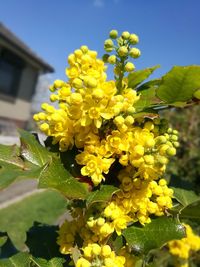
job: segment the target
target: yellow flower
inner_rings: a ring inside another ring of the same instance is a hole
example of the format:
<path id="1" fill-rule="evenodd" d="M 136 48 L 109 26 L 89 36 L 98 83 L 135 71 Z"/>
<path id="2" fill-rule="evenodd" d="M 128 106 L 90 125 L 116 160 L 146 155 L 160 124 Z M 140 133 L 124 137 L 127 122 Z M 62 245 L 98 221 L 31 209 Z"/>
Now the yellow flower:
<path id="1" fill-rule="evenodd" d="M 95 186 L 99 184 L 102 180 L 105 180 L 105 177 L 103 175 L 103 173 L 108 173 L 111 165 L 115 160 L 116 159 L 111 158 L 109 159 L 101 157 L 103 156 L 97 155 L 98 156 L 90 154 L 86 151 L 84 151 L 76 156 L 76 160 L 78 164 L 82 165 L 86 165 L 85 166 L 81 168 L 81 174 L 84 176 L 89 176 L 93 182 Z"/>
<path id="2" fill-rule="evenodd" d="M 194 234 L 191 227 L 189 225 L 185 224 L 184 225 L 186 229 L 186 237 L 181 239 L 182 240 L 175 240 L 168 242 L 169 250 L 171 254 L 177 256 L 181 259 L 188 260 L 191 252 L 200 250 L 200 237 Z M 182 263 L 178 266 L 182 267 Z"/>

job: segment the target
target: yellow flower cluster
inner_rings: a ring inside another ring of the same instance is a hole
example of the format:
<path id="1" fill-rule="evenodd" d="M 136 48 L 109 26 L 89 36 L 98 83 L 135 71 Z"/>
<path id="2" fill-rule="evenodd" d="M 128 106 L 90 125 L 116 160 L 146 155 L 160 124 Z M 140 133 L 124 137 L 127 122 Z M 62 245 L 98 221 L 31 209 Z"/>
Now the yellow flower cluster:
<path id="1" fill-rule="evenodd" d="M 50 98 L 51 102 L 57 102 L 55 106 L 46 103 L 42 104 L 43 112 L 34 115 L 34 119 L 39 125 L 40 130 L 48 136 L 52 137 L 53 144 L 59 144 L 59 150 L 63 152 L 76 147 L 77 154 L 75 160 L 79 168 L 81 178 L 91 179 L 91 185 L 95 187 L 104 182 L 114 181 L 114 186 L 119 185 L 119 191 L 113 195 L 109 202 L 100 206 L 94 204 L 91 209 L 86 207 L 80 211 L 73 207 L 72 212 L 74 216 L 73 220 L 64 222 L 59 231 L 58 243 L 62 254 L 71 254 L 73 247 L 77 245 L 76 238 L 80 239 L 79 247 L 83 254 L 76 263 L 77 267 L 97 266 L 129 267 L 134 265 L 134 259 L 124 247 L 121 251 L 121 256 L 117 256 L 106 243 L 109 238 L 115 231 L 119 236 L 128 225 L 138 221 L 142 224 L 149 223 L 151 215 L 160 216 L 164 215 L 166 210 L 172 207 L 172 200 L 173 190 L 169 189 L 163 176 L 170 157 L 176 154 L 176 148 L 178 144 L 178 132 L 169 128 L 165 120 L 146 118 L 135 118 L 135 103 L 140 100 L 140 96 L 134 88 L 129 88 L 128 81 L 124 76 L 124 72 L 132 72 L 135 68 L 131 62 L 127 62 L 128 56 L 135 58 L 141 56 L 138 48 L 131 48 L 131 45 L 137 44 L 139 40 L 136 35 L 124 32 L 117 42 L 119 47 L 115 48 L 113 41 L 109 38 L 105 43 L 106 52 L 116 50 L 116 56 L 112 55 L 107 58 L 110 63 L 116 65 L 114 70 L 116 81 L 108 81 L 106 75 L 106 67 L 103 61 L 97 58 L 97 52 L 89 50 L 87 46 L 83 46 L 68 57 L 69 67 L 65 70 L 69 81 L 56 80 L 50 88 L 51 94 Z M 115 39 L 119 33 L 115 31 L 110 34 L 110 38 Z"/>
<path id="2" fill-rule="evenodd" d="M 127 175 L 126 171 L 122 171 L 119 176 L 121 179 L 121 190 L 114 195 L 112 199 L 103 210 L 103 211 L 95 216 L 89 216 L 86 227 L 90 230 L 90 234 L 96 241 L 101 242 L 105 241 L 105 239 L 115 231 L 120 236 L 123 229 L 127 228 L 128 223 L 133 223 L 138 221 L 142 224 L 148 223 L 151 221 L 150 217 L 151 215 L 160 216 L 164 215 L 166 210 L 172 207 L 172 200 L 173 190 L 168 188 L 165 180 L 161 178 L 158 183 L 155 181 L 146 182 L 148 181 L 142 181 L 139 179 L 134 179 L 134 181 Z"/>
<path id="3" fill-rule="evenodd" d="M 153 120 L 149 120 L 137 126 L 134 125 L 135 119 L 129 115 L 124 118 L 123 116 L 116 116 L 113 121 L 115 129 L 110 131 L 110 129 L 108 130 L 105 138 L 93 138 L 93 144 L 85 145 L 84 147 L 84 151 L 77 155 L 76 160 L 79 165 L 84 165 L 81 170 L 81 175 L 91 177 L 94 185 L 98 185 L 102 180 L 106 180 L 103 174 L 108 174 L 111 165 L 118 159 L 120 164 L 123 166 L 133 166 L 132 177 L 136 178 L 139 177 L 142 179 L 151 180 L 157 179 L 163 175 L 170 157 L 176 154 L 177 141 L 173 141 L 178 139 L 176 131 L 175 130 L 175 135 L 171 129 L 168 129 L 169 133 L 160 134 L 158 125 L 155 125 Z"/>
<path id="4" fill-rule="evenodd" d="M 101 246 L 96 243 L 92 243 L 82 249 L 83 251 L 83 257 L 79 258 L 76 264 L 76 267 L 90 267 L 94 266 L 99 267 L 124 267 L 125 262 L 125 258 L 122 256 L 116 256 L 115 252 L 110 249 L 112 248 L 108 245 L 103 245 Z"/>
<path id="5" fill-rule="evenodd" d="M 169 242 L 168 244 L 170 253 L 175 256 L 177 256 L 181 259 L 178 262 L 177 267 L 187 267 L 189 266 L 188 261 L 192 251 L 194 252 L 200 250 L 200 237 L 193 233 L 193 231 L 189 224 L 184 224 L 184 225 L 186 229 L 186 237 L 181 239 L 182 240 L 174 240 Z"/>

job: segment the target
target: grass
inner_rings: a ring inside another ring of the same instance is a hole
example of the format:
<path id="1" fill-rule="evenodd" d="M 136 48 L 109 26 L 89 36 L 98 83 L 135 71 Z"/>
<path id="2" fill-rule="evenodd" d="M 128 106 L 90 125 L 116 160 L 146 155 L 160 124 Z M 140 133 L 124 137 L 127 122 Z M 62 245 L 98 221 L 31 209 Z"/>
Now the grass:
<path id="1" fill-rule="evenodd" d="M 58 193 L 54 191 L 43 191 L 45 192 L 38 193 L 28 197 L 17 203 L 11 205 L 5 208 L 0 210 L 0 232 L 8 232 L 9 236 L 14 244 L 18 249 L 23 250 L 25 247 L 24 243 L 26 239 L 26 231 L 32 226 L 34 221 L 37 221 L 43 223 L 50 224 L 54 224 L 61 215 L 65 212 L 66 208 L 66 200 Z"/>

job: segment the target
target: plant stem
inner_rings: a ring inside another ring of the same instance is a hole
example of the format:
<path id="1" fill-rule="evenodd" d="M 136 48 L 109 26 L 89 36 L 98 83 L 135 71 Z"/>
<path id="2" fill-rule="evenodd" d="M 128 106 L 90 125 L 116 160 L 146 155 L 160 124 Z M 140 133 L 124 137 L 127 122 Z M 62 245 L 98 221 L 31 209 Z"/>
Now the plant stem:
<path id="1" fill-rule="evenodd" d="M 121 93 L 123 88 L 122 89 L 122 84 L 124 76 L 124 72 L 125 60 L 126 60 L 125 58 L 121 58 L 120 63 L 120 72 L 117 84 L 118 93 L 120 94 Z"/>

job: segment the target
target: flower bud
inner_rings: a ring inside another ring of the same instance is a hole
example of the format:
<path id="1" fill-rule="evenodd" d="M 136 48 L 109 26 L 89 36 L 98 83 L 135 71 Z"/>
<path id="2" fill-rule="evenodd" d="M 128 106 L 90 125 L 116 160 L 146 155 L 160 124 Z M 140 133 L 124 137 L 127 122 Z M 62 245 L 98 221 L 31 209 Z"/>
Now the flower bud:
<path id="1" fill-rule="evenodd" d="M 82 103 L 83 99 L 82 100 L 82 95 L 78 93 L 72 93 L 70 97 L 70 103 L 73 105 L 80 105 Z"/>
<path id="2" fill-rule="evenodd" d="M 195 91 L 193 95 L 193 96 L 199 100 L 200 100 L 200 89 L 199 89 Z"/>
<path id="3" fill-rule="evenodd" d="M 97 85 L 97 80 L 95 78 L 91 77 L 86 77 L 88 78 L 85 78 L 84 82 L 87 87 L 91 88 L 95 88 Z"/>
<path id="4" fill-rule="evenodd" d="M 173 130 L 173 134 L 176 135 L 178 135 L 179 134 L 177 130 Z"/>
<path id="5" fill-rule="evenodd" d="M 172 135 L 170 139 L 173 141 L 178 141 L 178 136 L 176 135 Z"/>
<path id="6" fill-rule="evenodd" d="M 112 39 L 116 39 L 118 36 L 118 31 L 116 30 L 111 30 L 109 34 L 110 38 Z"/>
<path id="7" fill-rule="evenodd" d="M 60 80 L 55 80 L 54 82 L 54 86 L 55 88 L 59 88 L 63 86 L 64 85 L 64 81 Z"/>
<path id="8" fill-rule="evenodd" d="M 154 125 L 153 122 L 149 121 L 148 121 L 144 124 L 144 128 L 149 130 L 150 131 L 154 129 Z"/>
<path id="9" fill-rule="evenodd" d="M 112 52 L 114 48 L 112 47 L 104 47 L 104 50 L 107 52 Z"/>
<path id="10" fill-rule="evenodd" d="M 134 64 L 130 62 L 127 62 L 125 66 L 125 71 L 130 72 L 134 70 L 135 68 Z"/>
<path id="11" fill-rule="evenodd" d="M 124 31 L 122 34 L 122 38 L 126 40 L 129 39 L 130 35 L 131 34 L 127 31 Z"/>
<path id="12" fill-rule="evenodd" d="M 159 184 L 160 186 L 164 186 L 167 185 L 167 181 L 164 179 L 160 179 Z"/>
<path id="13" fill-rule="evenodd" d="M 81 57 L 83 54 L 83 52 L 79 49 L 78 49 L 74 51 L 74 53 L 77 58 L 81 58 Z"/>
<path id="14" fill-rule="evenodd" d="M 39 127 L 42 132 L 47 132 L 49 129 L 49 125 L 46 123 L 44 123 L 39 126 Z"/>
<path id="15" fill-rule="evenodd" d="M 115 125 L 119 126 L 124 124 L 124 118 L 122 116 L 119 116 L 115 117 L 114 121 Z"/>
<path id="16" fill-rule="evenodd" d="M 105 39 L 104 46 L 108 48 L 109 48 L 114 46 L 113 41 L 111 39 L 107 39 L 106 41 Z"/>
<path id="17" fill-rule="evenodd" d="M 105 219 L 101 217 L 97 219 L 97 224 L 98 226 L 102 226 L 105 222 Z"/>
<path id="18" fill-rule="evenodd" d="M 109 54 L 105 54 L 102 56 L 102 60 L 106 63 L 108 62 Z"/>
<path id="19" fill-rule="evenodd" d="M 129 126 L 133 124 L 134 122 L 134 118 L 130 115 L 126 117 L 125 120 L 125 124 Z"/>
<path id="20" fill-rule="evenodd" d="M 84 46 L 80 46 L 82 47 L 80 48 L 83 53 L 87 53 L 89 49 L 88 48 L 86 45 L 82 45 Z"/>
<path id="21" fill-rule="evenodd" d="M 71 66 L 72 65 L 75 63 L 75 55 L 74 54 L 70 54 L 68 57 L 68 62 Z"/>
<path id="22" fill-rule="evenodd" d="M 167 149 L 166 152 L 168 156 L 174 156 L 176 153 L 176 149 L 173 147 L 171 147 Z"/>
<path id="23" fill-rule="evenodd" d="M 100 255 L 101 251 L 101 247 L 97 244 L 93 244 L 92 249 L 92 253 L 97 256 Z"/>
<path id="24" fill-rule="evenodd" d="M 180 145 L 180 143 L 178 142 L 173 142 L 173 146 L 176 148 L 178 148 Z"/>
<path id="25" fill-rule="evenodd" d="M 129 53 L 132 58 L 138 58 L 141 54 L 140 50 L 137 48 L 131 48 L 130 52 Z"/>
<path id="26" fill-rule="evenodd" d="M 161 144 L 165 144 L 167 142 L 167 138 L 164 136 L 159 136 L 156 138 L 156 142 Z"/>
<path id="27" fill-rule="evenodd" d="M 89 49 L 88 54 L 91 58 L 96 59 L 97 55 L 97 51 L 91 50 L 90 51 Z"/>
<path id="28" fill-rule="evenodd" d="M 101 249 L 101 253 L 103 257 L 109 257 L 112 251 L 111 250 L 110 246 L 108 245 L 103 245 Z"/>
<path id="29" fill-rule="evenodd" d="M 83 83 L 81 79 L 77 78 L 75 78 L 72 83 L 72 84 L 74 88 L 79 89 L 83 87 Z"/>
<path id="30" fill-rule="evenodd" d="M 53 102 L 57 101 L 59 99 L 58 95 L 54 94 L 51 94 L 50 97 L 50 101 Z"/>
<path id="31" fill-rule="evenodd" d="M 139 37 L 135 34 L 131 34 L 129 38 L 130 43 L 134 45 L 138 43 L 139 41 Z"/>
<path id="32" fill-rule="evenodd" d="M 118 54 L 122 57 L 127 56 L 128 52 L 128 50 L 126 46 L 121 46 L 118 50 Z"/>
<path id="33" fill-rule="evenodd" d="M 167 133 L 169 133 L 169 134 L 173 132 L 172 128 L 168 128 Z"/>
<path id="34" fill-rule="evenodd" d="M 166 157 L 162 156 L 158 156 L 157 159 L 160 164 L 164 165 L 168 163 L 168 159 Z"/>
<path id="35" fill-rule="evenodd" d="M 51 86 L 50 84 L 49 89 L 51 92 L 55 92 L 56 90 L 54 86 L 52 84 Z"/>
<path id="36" fill-rule="evenodd" d="M 116 62 L 116 56 L 114 55 L 112 55 L 108 57 L 108 63 L 113 64 L 117 63 Z"/>

